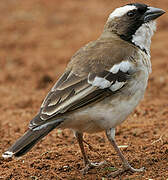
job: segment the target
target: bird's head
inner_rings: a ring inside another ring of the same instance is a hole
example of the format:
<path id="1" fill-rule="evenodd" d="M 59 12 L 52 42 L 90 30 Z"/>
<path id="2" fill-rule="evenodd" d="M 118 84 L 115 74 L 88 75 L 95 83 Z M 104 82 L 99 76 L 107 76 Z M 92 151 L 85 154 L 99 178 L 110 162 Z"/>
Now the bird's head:
<path id="1" fill-rule="evenodd" d="M 111 32 L 117 34 L 122 39 L 130 42 L 137 46 L 139 46 L 141 49 L 146 48 L 147 51 L 150 47 L 150 42 L 146 42 L 146 40 L 152 41 L 151 40 L 151 36 L 152 38 L 153 33 L 156 29 L 155 20 L 166 12 L 161 9 L 152 7 L 151 7 L 144 4 L 136 3 L 132 3 L 134 4 L 128 4 L 119 8 L 116 9 L 110 14 L 106 24 L 105 23 L 104 32 Z"/>

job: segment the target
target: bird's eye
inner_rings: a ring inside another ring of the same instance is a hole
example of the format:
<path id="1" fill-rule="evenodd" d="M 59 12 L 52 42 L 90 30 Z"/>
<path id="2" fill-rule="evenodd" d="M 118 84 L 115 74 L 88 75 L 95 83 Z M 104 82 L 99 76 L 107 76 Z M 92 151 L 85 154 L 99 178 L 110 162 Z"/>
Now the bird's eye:
<path id="1" fill-rule="evenodd" d="M 137 13 L 134 11 L 129 11 L 127 14 L 128 17 L 132 17 Z"/>

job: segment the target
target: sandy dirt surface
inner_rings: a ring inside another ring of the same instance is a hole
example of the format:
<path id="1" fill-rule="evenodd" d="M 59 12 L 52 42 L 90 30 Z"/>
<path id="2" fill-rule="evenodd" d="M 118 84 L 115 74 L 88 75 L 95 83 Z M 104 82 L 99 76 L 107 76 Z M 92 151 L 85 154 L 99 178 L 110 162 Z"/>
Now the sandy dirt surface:
<path id="1" fill-rule="evenodd" d="M 25 132 L 31 119 L 38 111 L 42 101 L 49 90 L 64 70 L 66 64 L 75 51 L 88 42 L 95 39 L 100 35 L 108 15 L 115 8 L 131 1 L 97 0 L 66 0 L 62 1 L 58 0 L 1 0 L 0 3 L 0 155 L 19 137 Z M 121 149 L 125 156 L 134 167 L 138 168 L 143 166 L 147 169 L 141 173 L 133 173 L 127 172 L 115 179 L 159 179 L 164 180 L 168 178 L 168 49 L 168 15 L 166 14 L 158 20 L 158 29 L 153 39 L 151 51 L 153 72 L 150 77 L 148 87 L 144 99 L 131 116 L 121 125 L 117 127 L 116 138 L 118 145 L 126 147 Z M 93 146 L 94 150 L 90 150 L 86 144 L 85 147 L 90 159 L 95 162 L 106 160 L 107 165 L 100 168 L 91 170 L 88 175 L 82 176 L 80 170 L 84 167 L 82 157 L 76 140 L 72 132 L 68 130 L 63 131 L 55 130 L 36 145 L 31 151 L 21 158 L 5 160 L 0 157 L 0 179 L 5 180 L 26 180 L 79 179 L 107 179 L 107 175 L 114 170 L 114 167 L 119 168 L 121 163 L 113 148 L 107 140 L 104 133 L 95 134 L 91 135 L 85 134 L 84 139 Z M 168 1 L 139 1 L 168 10 Z"/>

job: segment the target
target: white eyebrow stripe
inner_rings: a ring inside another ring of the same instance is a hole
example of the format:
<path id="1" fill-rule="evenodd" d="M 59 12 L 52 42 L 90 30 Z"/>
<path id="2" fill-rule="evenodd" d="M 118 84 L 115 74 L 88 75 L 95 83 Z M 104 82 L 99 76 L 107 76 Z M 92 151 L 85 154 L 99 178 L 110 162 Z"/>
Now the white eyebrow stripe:
<path id="1" fill-rule="evenodd" d="M 109 19 L 111 19 L 115 17 L 120 17 L 127 13 L 127 12 L 132 10 L 137 9 L 137 7 L 133 5 L 127 5 L 116 9 L 109 15 Z"/>

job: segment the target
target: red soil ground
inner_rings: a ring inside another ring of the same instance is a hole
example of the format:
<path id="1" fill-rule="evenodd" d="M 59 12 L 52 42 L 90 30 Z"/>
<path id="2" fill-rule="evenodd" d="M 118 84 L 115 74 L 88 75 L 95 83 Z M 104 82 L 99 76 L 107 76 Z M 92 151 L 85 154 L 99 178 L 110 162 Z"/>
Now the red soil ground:
<path id="1" fill-rule="evenodd" d="M 97 0 L 66 0 L 62 1 L 58 0 L 31 0 L 27 1 L 19 0 L 6 0 L 0 2 L 0 115 L 0 155 L 19 137 L 25 132 L 31 119 L 37 112 L 43 99 L 56 80 L 60 76 L 73 53 L 86 43 L 97 38 L 100 34 L 107 18 L 113 9 L 131 1 Z M 142 173 L 126 173 L 115 179 L 162 179 L 164 180 L 168 178 L 168 75 L 168 35 L 168 15 L 166 14 L 158 20 L 158 29 L 153 39 L 151 51 L 153 72 L 150 77 L 148 87 L 144 99 L 131 116 L 121 126 L 117 127 L 116 138 L 118 145 L 127 145 L 127 148 L 122 148 L 123 153 L 132 165 L 137 168 L 144 166 L 147 169 Z M 72 132 L 68 130 L 63 131 L 55 130 L 34 147 L 32 151 L 19 159 L 5 160 L 0 157 L 0 179 L 7 180 L 25 180 L 75 179 L 106 179 L 108 174 L 114 169 L 113 166 L 120 167 L 121 163 L 119 159 L 103 133 L 89 135 L 85 134 L 85 140 L 94 147 L 95 151 L 91 151 L 86 144 L 86 150 L 90 158 L 94 161 L 106 160 L 108 164 L 101 168 L 91 170 L 88 175 L 82 176 L 79 171 L 84 167 L 80 150 Z M 139 1 L 166 10 L 168 9 L 168 1 Z"/>

